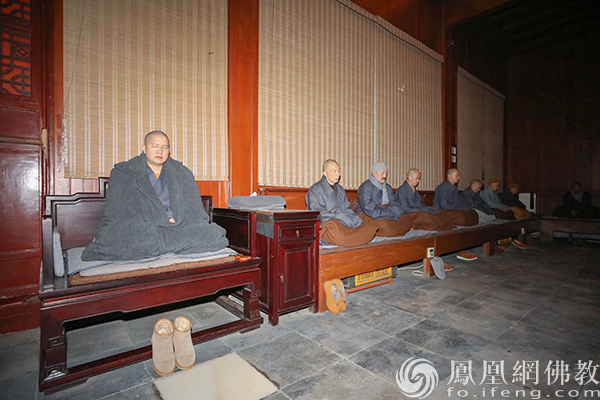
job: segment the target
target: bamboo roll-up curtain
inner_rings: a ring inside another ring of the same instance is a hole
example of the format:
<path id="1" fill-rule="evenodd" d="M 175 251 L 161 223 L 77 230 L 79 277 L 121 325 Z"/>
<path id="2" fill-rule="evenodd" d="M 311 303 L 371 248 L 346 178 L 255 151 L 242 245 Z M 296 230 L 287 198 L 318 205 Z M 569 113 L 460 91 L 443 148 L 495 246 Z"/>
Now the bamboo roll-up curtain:
<path id="1" fill-rule="evenodd" d="M 441 81 L 442 69 L 441 58 L 433 57 L 380 27 L 378 33 L 377 90 L 377 113 L 375 142 L 376 160 L 385 162 L 389 169 L 388 183 L 395 188 L 403 184 L 408 169 L 417 168 L 421 173 L 420 190 L 434 190 L 440 179 L 442 168 L 442 85 Z"/>
<path id="2" fill-rule="evenodd" d="M 321 163 L 328 158 L 335 158 L 342 167 L 342 186 L 355 190 L 369 175 L 374 162 L 385 161 L 390 169 L 390 183 L 395 187 L 401 184 L 408 169 L 419 168 L 423 176 L 422 190 L 433 189 L 442 173 L 441 74 L 442 57 L 395 27 L 346 0 L 260 0 L 259 73 L 259 186 L 309 187 L 321 177 Z"/>
<path id="3" fill-rule="evenodd" d="M 197 180 L 228 180 L 227 119 L 227 0 L 64 0 L 64 115 L 63 134 L 65 177 L 90 178 L 109 175 L 113 164 L 140 154 L 144 135 L 151 130 L 163 130 L 171 139 L 171 157 L 182 162 L 191 169 Z"/>
<path id="4" fill-rule="evenodd" d="M 480 179 L 486 184 L 490 179 L 495 178 L 502 180 L 503 170 L 503 144 L 504 96 L 460 67 L 458 71 L 457 134 L 457 166 L 461 173 L 460 188 L 466 188 L 472 179 Z"/>
<path id="5" fill-rule="evenodd" d="M 375 32 L 373 23 L 340 3 L 332 0 L 262 0 L 260 4 L 259 68 L 259 185 L 293 187 L 309 187 L 322 176 L 321 165 L 328 158 L 336 159 L 342 167 L 341 184 L 347 188 L 357 188 L 364 179 L 373 162 Z"/>

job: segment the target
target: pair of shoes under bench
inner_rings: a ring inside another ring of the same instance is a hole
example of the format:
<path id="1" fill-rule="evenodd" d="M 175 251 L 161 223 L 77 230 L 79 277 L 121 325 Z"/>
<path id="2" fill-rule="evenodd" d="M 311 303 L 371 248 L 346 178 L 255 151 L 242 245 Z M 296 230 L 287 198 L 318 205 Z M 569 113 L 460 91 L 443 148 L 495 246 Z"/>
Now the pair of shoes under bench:
<path id="1" fill-rule="evenodd" d="M 346 300 L 347 296 L 343 282 L 338 279 L 334 279 L 324 283 L 324 288 L 326 295 L 326 303 L 327 307 L 332 314 L 337 314 L 341 311 L 346 311 Z"/>

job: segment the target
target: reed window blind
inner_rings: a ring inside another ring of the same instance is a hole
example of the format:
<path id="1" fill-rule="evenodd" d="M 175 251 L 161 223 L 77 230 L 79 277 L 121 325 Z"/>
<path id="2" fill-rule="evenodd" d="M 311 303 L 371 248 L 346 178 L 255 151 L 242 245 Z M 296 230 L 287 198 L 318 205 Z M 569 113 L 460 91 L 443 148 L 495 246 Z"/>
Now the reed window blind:
<path id="1" fill-rule="evenodd" d="M 171 157 L 182 162 L 191 169 L 197 180 L 228 180 L 227 119 L 227 0 L 64 0 L 64 96 L 63 147 L 65 178 L 92 178 L 108 175 L 114 164 L 140 154 L 144 135 L 151 130 L 163 130 L 171 139 Z"/>
<path id="2" fill-rule="evenodd" d="M 401 184 L 408 169 L 418 167 L 423 173 L 424 189 L 433 189 L 440 174 L 442 145 L 441 106 L 441 89 L 442 57 L 408 35 L 349 1 L 338 0 L 260 0 L 259 73 L 259 185 L 308 188 L 321 177 L 321 164 L 325 159 L 334 158 L 341 164 L 342 172 L 341 184 L 348 189 L 356 189 L 370 175 L 373 162 L 384 161 L 390 169 L 390 183 L 395 187 Z"/>
<path id="3" fill-rule="evenodd" d="M 481 179 L 486 185 L 489 180 L 494 178 L 503 179 L 503 141 L 504 119 L 504 106 L 505 96 L 460 67 L 458 71 L 457 134 L 457 166 L 461 173 L 460 189 L 466 188 L 473 179 Z"/>

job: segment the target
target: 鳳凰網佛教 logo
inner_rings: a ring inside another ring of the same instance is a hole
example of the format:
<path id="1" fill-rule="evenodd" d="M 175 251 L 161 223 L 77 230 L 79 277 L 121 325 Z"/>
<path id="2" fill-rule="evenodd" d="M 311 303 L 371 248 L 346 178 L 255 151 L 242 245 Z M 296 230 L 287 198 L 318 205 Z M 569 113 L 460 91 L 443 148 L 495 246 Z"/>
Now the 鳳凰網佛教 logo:
<path id="1" fill-rule="evenodd" d="M 412 398 L 424 398 L 430 395 L 439 382 L 437 371 L 431 362 L 425 359 L 419 359 L 412 357 L 403 363 L 401 367 L 397 372 L 396 377 L 396 381 L 403 394 Z"/>

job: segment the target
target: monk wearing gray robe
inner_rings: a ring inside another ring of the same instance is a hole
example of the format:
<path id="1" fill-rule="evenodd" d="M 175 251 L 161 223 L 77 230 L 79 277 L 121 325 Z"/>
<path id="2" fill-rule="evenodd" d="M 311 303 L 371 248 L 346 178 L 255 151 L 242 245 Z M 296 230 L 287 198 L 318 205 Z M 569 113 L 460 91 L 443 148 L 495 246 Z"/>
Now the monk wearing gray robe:
<path id="1" fill-rule="evenodd" d="M 478 213 L 478 217 L 479 223 L 489 222 L 496 219 L 493 212 L 489 206 L 484 202 L 479 194 L 484 184 L 480 181 L 476 179 L 471 182 L 469 187 L 462 191 L 460 194 L 469 205 Z"/>
<path id="2" fill-rule="evenodd" d="M 86 247 L 82 255 L 82 260 L 137 260 L 155 257 L 166 253 L 189 254 L 220 250 L 228 246 L 225 230 L 210 221 L 203 207 L 200 193 L 192 172 L 181 163 L 168 157 L 170 150 L 168 137 L 162 132 L 154 131 L 147 134 L 142 149 L 143 153 L 127 161 L 116 164 L 111 173 L 107 190 L 104 216 L 93 242 Z"/>
<path id="3" fill-rule="evenodd" d="M 438 208 L 445 216 L 448 222 L 452 227 L 463 226 L 470 226 L 478 224 L 478 214 L 465 201 L 460 195 L 456 186 L 460 179 L 460 173 L 458 169 L 452 168 L 446 172 L 447 179 L 442 183 L 436 187 L 434 198 L 434 207 Z"/>
<path id="4" fill-rule="evenodd" d="M 378 229 L 376 225 L 365 224 L 352 208 L 345 191 L 343 187 L 338 184 L 341 175 L 339 164 L 334 160 L 325 160 L 323 167 L 323 177 L 310 188 L 305 197 L 306 206 L 308 210 L 319 211 L 321 215 L 320 238 L 329 244 L 348 247 L 366 244 L 374 238 Z"/>
<path id="5" fill-rule="evenodd" d="M 481 197 L 486 204 L 490 207 L 497 219 L 513 220 L 516 219 L 513 212 L 509 208 L 508 206 L 502 203 L 497 193 L 500 187 L 501 183 L 499 179 L 495 178 L 489 181 L 489 186 L 481 192 Z"/>
<path id="6" fill-rule="evenodd" d="M 367 180 L 360 185 L 357 196 L 358 202 L 358 209 L 359 215 L 365 222 L 377 225 L 379 229 L 376 235 L 386 237 L 393 237 L 404 236 L 412 227 L 414 219 L 414 215 L 408 214 L 404 214 L 401 207 L 395 198 L 393 190 L 390 185 L 386 183 L 388 172 L 388 168 L 382 161 L 374 164 L 372 169 L 372 173 Z"/>
<path id="7" fill-rule="evenodd" d="M 434 207 L 430 207 L 425 204 L 420 194 L 416 189 L 420 182 L 421 176 L 420 171 L 416 169 L 412 169 L 407 172 L 406 179 L 403 184 L 396 190 L 395 195 L 397 201 L 405 214 L 414 214 L 413 229 L 436 231 L 440 231 L 447 230 L 452 228 L 440 210 Z"/>

